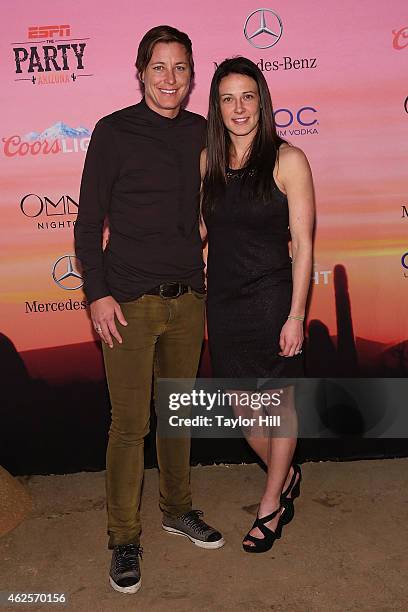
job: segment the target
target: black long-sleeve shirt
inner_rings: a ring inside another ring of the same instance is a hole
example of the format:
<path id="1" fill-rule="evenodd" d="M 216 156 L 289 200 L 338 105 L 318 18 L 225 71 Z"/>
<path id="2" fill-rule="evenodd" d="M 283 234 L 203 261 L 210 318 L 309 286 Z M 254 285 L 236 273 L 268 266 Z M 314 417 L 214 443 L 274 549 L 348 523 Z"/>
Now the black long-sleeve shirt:
<path id="1" fill-rule="evenodd" d="M 137 104 L 121 110 L 101 119 L 96 125 L 88 149 L 81 184 L 78 219 L 75 228 L 76 252 L 81 262 L 84 276 L 84 291 L 89 302 L 111 295 L 120 302 L 130 301 L 164 282 L 183 282 L 198 290 L 203 289 L 203 271 L 202 248 L 198 225 L 200 177 L 199 168 L 199 157 L 205 143 L 205 118 L 182 109 L 176 118 L 171 119 L 154 112 L 143 100 Z M 109 220 L 110 236 L 107 248 L 102 251 L 102 230 L 105 217 Z"/>

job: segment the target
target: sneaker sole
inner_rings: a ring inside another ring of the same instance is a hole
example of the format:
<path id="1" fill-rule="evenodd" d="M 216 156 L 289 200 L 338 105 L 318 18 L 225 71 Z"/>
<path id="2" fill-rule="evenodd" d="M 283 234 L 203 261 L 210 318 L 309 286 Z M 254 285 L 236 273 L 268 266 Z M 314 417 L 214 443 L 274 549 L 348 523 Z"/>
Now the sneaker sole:
<path id="1" fill-rule="evenodd" d="M 115 582 L 112 578 L 113 577 L 109 576 L 109 581 L 111 586 L 115 591 L 127 594 L 133 594 L 137 592 L 140 589 L 141 585 L 141 579 L 134 585 L 126 587 L 122 587 Z"/>
<path id="2" fill-rule="evenodd" d="M 181 531 L 174 528 L 169 527 L 162 524 L 162 527 L 166 532 L 188 538 L 192 543 L 201 548 L 210 549 L 216 549 L 220 548 L 224 546 L 225 542 L 224 538 L 214 542 L 207 542 L 193 538 L 193 537 Z"/>

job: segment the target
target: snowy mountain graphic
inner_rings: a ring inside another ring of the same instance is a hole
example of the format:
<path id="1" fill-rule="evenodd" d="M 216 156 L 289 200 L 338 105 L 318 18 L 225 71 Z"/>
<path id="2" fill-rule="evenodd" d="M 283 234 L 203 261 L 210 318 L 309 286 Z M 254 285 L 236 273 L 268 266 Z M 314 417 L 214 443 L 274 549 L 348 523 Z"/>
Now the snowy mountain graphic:
<path id="1" fill-rule="evenodd" d="M 60 121 L 47 128 L 42 132 L 31 132 L 25 135 L 22 139 L 27 142 L 48 140 L 49 141 L 57 139 L 61 137 L 68 138 L 79 138 L 86 137 L 91 135 L 91 131 L 84 127 L 73 128 L 69 126 L 61 121 Z"/>

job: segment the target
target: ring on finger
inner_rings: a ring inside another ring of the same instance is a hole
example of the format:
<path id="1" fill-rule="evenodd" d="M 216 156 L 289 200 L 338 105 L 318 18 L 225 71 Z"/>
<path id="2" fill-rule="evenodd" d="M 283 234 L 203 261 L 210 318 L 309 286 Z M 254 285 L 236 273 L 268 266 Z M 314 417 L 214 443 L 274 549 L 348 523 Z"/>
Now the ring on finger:
<path id="1" fill-rule="evenodd" d="M 102 328 L 98 326 L 97 327 L 96 325 L 95 330 L 97 333 L 101 333 L 102 332 Z"/>

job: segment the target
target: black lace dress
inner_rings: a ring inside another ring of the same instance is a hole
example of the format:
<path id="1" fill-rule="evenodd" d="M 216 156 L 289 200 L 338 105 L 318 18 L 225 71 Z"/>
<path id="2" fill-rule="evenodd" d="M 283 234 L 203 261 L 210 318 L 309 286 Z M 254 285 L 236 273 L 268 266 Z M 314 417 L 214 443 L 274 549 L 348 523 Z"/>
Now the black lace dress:
<path id="1" fill-rule="evenodd" d="M 223 378 L 303 377 L 303 356 L 280 357 L 279 336 L 290 310 L 292 291 L 292 271 L 288 248 L 289 230 L 289 217 L 287 197 L 275 185 L 272 200 L 265 202 L 249 199 L 248 187 L 254 176 L 254 170 L 228 170 L 225 196 L 217 205 L 214 213 L 205 216 L 208 235 L 207 287 L 208 291 L 207 318 L 210 352 L 213 371 L 213 376 Z"/>

